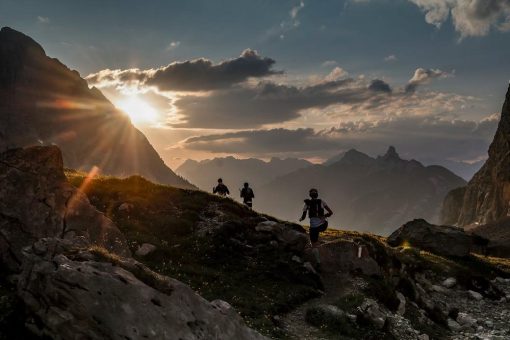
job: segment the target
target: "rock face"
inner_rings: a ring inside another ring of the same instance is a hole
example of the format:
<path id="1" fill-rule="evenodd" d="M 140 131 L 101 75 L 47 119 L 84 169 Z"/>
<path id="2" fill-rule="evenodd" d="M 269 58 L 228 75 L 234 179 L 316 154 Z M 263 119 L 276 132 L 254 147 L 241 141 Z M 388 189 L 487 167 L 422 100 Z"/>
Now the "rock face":
<path id="1" fill-rule="evenodd" d="M 34 147 L 26 149 L 14 149 L 0 154 L 0 258 L 11 270 L 16 270 L 22 262 L 21 253 L 22 248 L 30 245 L 40 238 L 47 237 L 58 237 L 70 239 L 76 236 L 84 236 L 92 244 L 103 247 L 116 254 L 128 257 L 130 253 L 124 236 L 110 220 L 92 206 L 85 195 L 67 182 L 63 170 L 62 157 L 58 147 Z"/>
<path id="2" fill-rule="evenodd" d="M 387 241 L 389 245 L 394 246 L 408 245 L 432 252 L 439 255 L 461 257 L 469 255 L 473 247 L 474 241 L 473 237 L 459 228 L 448 226 L 438 226 L 430 224 L 421 218 L 407 223 L 398 229 L 388 237 Z"/>
<path id="3" fill-rule="evenodd" d="M 360 248 L 356 243 L 346 240 L 337 240 L 323 244 L 319 249 L 323 271 L 323 272 L 332 274 L 337 273 L 359 272 L 365 275 L 372 276 L 372 275 L 379 276 L 383 275 L 380 267 L 373 257 L 371 257 L 365 247 Z M 313 258 L 312 254 L 309 254 L 311 261 Z"/>
<path id="4" fill-rule="evenodd" d="M 167 167 L 144 135 L 132 125 L 126 115 L 119 111 L 95 88 L 89 89 L 87 83 L 76 71 L 72 71 L 57 60 L 47 57 L 42 47 L 29 37 L 5 26 L 0 32 L 0 111 L 0 152 L 10 148 L 38 145 L 58 145 L 62 150 L 65 166 L 89 172 L 93 166 L 98 166 L 103 173 L 119 176 L 138 174 L 156 182 L 187 188 L 194 188 Z"/>
<path id="5" fill-rule="evenodd" d="M 62 157 L 58 148 L 54 146 L 10 150 L 0 155 L 0 268 L 5 269 L 3 275 L 16 274 L 17 294 L 23 303 L 28 315 L 27 326 L 34 334 L 55 339 L 207 339 L 265 339 L 261 335 L 247 327 L 239 316 L 224 302 L 209 303 L 181 282 L 155 273 L 132 258 L 124 236 L 112 222 L 90 205 L 86 196 L 67 182 L 63 172 Z"/>
<path id="6" fill-rule="evenodd" d="M 457 225 L 465 227 L 480 225 L 497 221 L 507 216 L 509 211 L 510 195 L 510 89 L 509 87 L 501 113 L 501 117 L 498 128 L 493 141 L 489 149 L 489 157 L 483 166 L 468 183 L 464 190 L 463 194 L 454 191 L 449 194 L 445 202 L 445 207 L 443 210 L 443 222 L 448 223 L 454 222 Z"/>
<path id="7" fill-rule="evenodd" d="M 176 280 L 154 274 L 142 265 L 131 259 L 125 260 L 121 259 L 110 262 L 97 260 L 88 250 L 81 250 L 74 244 L 56 239 L 41 239 L 27 252 L 22 274 L 18 286 L 18 291 L 30 312 L 41 322 L 30 326 L 36 334 L 49 336 L 54 339 L 193 339 L 264 339 L 265 337 L 246 327 L 239 316 L 225 307 L 225 302 L 211 304 L 192 291 L 189 287 Z"/>

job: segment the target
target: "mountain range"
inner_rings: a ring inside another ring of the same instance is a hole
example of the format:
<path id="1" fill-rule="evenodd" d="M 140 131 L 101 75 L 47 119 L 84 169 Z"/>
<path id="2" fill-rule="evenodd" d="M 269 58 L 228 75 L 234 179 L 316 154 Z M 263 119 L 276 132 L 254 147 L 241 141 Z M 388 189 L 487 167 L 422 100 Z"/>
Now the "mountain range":
<path id="1" fill-rule="evenodd" d="M 176 169 L 177 173 L 186 178 L 203 190 L 209 191 L 215 185 L 218 178 L 223 178 L 228 186 L 234 188 L 238 186 L 241 187 L 244 182 L 249 182 L 252 187 L 257 189 L 265 185 L 274 180 L 278 177 L 303 168 L 309 167 L 313 164 L 305 160 L 292 158 L 283 159 L 277 158 L 271 158 L 268 162 L 258 159 L 253 158 L 247 159 L 237 159 L 233 157 L 226 157 L 200 161 L 190 160 L 185 161 L 181 166 Z"/>
<path id="2" fill-rule="evenodd" d="M 119 110 L 96 88 L 89 88 L 87 82 L 80 77 L 79 73 L 68 68 L 58 60 L 47 56 L 43 48 L 31 38 L 8 27 L 3 27 L 0 32 L 0 111 L 0 150 L 37 145 L 58 145 L 62 150 L 65 166 L 89 172 L 95 165 L 105 174 L 120 176 L 139 174 L 156 182 L 187 188 L 195 187 L 175 174 L 163 161 L 142 132 L 135 128 L 127 116 Z"/>
<path id="3" fill-rule="evenodd" d="M 450 190 L 465 185 L 465 181 L 444 167 L 438 166 L 424 166 L 418 161 L 401 159 L 394 147 L 390 147 L 385 155 L 374 158 L 354 149 L 349 151 L 338 161 L 328 165 L 315 165 L 301 169 L 275 179 L 260 189 L 255 204 L 256 209 L 285 219 L 296 220 L 300 215 L 301 208 L 310 188 L 314 187 L 318 189 L 321 196 L 335 212 L 329 222 L 335 228 L 368 231 L 380 234 L 386 234 L 406 221 L 419 217 L 437 223 L 444 197 Z"/>

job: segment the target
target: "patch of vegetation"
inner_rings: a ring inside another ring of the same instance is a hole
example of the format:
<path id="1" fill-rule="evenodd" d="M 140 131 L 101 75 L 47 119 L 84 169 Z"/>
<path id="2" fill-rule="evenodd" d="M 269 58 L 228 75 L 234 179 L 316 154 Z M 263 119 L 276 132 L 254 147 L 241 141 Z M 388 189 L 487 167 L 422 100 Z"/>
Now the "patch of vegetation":
<path id="1" fill-rule="evenodd" d="M 291 260 L 293 253 L 276 248 L 270 244 L 270 239 L 255 238 L 253 229 L 262 219 L 260 215 L 231 200 L 199 191 L 185 190 L 152 183 L 138 176 L 122 179 L 110 177 L 98 177 L 87 181 L 85 174 L 73 171 L 66 171 L 69 181 L 86 193 L 93 205 L 113 220 L 126 237 L 133 254 L 144 243 L 151 243 L 157 247 L 155 251 L 144 257 L 135 257 L 157 273 L 175 278 L 189 285 L 208 300 L 221 299 L 231 303 L 243 317 L 248 325 L 272 337 L 283 337 L 281 330 L 273 323 L 273 317 L 288 312 L 304 302 L 319 295 L 320 282 L 309 274 L 301 265 Z M 95 255 L 108 257 L 98 249 Z M 215 232 L 204 232 L 211 227 Z M 118 209 L 123 203 L 125 209 Z"/>

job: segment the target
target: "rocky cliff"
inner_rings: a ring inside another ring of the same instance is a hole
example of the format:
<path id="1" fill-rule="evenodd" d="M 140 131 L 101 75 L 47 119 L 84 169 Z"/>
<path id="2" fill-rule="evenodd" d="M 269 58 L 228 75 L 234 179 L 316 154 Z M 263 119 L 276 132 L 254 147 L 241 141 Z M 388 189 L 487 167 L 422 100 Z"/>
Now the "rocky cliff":
<path id="1" fill-rule="evenodd" d="M 98 166 L 102 173 L 120 176 L 139 174 L 156 182 L 187 188 L 193 187 L 167 167 L 144 135 L 132 125 L 126 115 L 119 111 L 95 88 L 90 89 L 84 79 L 75 71 L 69 69 L 56 59 L 48 57 L 42 47 L 29 37 L 5 26 L 0 32 L 0 151 L 15 147 L 23 147 L 35 145 L 58 145 L 62 150 L 65 167 L 90 171 L 94 166 Z"/>
<path id="2" fill-rule="evenodd" d="M 126 238 L 113 222 L 93 207 L 83 192 L 86 188 L 77 189 L 68 183 L 63 170 L 61 154 L 57 147 L 35 147 L 26 149 L 14 149 L 0 155 L 0 264 L 2 286 L 8 276 L 15 285 L 16 295 L 26 312 L 24 325 L 32 335 L 54 339 L 228 339 L 265 339 L 261 335 L 247 327 L 237 313 L 224 301 L 208 302 L 183 283 L 154 272 L 131 257 Z M 5 329 L 0 326 L 0 338 L 3 338 Z M 20 336 L 22 329 L 17 329 L 13 335 Z M 4 314 L 4 298 L 0 308 Z"/>
<path id="3" fill-rule="evenodd" d="M 493 141 L 489 149 L 489 157 L 481 169 L 477 172 L 464 189 L 453 191 L 447 196 L 443 210 L 443 221 L 465 227 L 477 227 L 475 226 L 495 222 L 507 216 L 509 211 L 510 195 L 510 87 L 501 111 L 501 118 Z"/>

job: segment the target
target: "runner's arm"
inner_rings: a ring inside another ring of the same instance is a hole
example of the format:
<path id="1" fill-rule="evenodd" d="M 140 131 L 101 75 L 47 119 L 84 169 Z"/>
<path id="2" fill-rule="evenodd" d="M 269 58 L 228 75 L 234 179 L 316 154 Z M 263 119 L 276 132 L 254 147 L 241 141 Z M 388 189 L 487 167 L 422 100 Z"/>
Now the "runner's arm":
<path id="1" fill-rule="evenodd" d="M 300 217 L 299 221 L 303 221 L 306 218 L 308 207 L 306 203 L 303 208 L 303 210 L 301 218 Z"/>
<path id="2" fill-rule="evenodd" d="M 329 217 L 333 215 L 333 211 L 331 209 L 328 205 L 324 203 L 324 210 L 325 208 L 328 212 L 329 213 L 325 214 L 325 217 Z"/>

